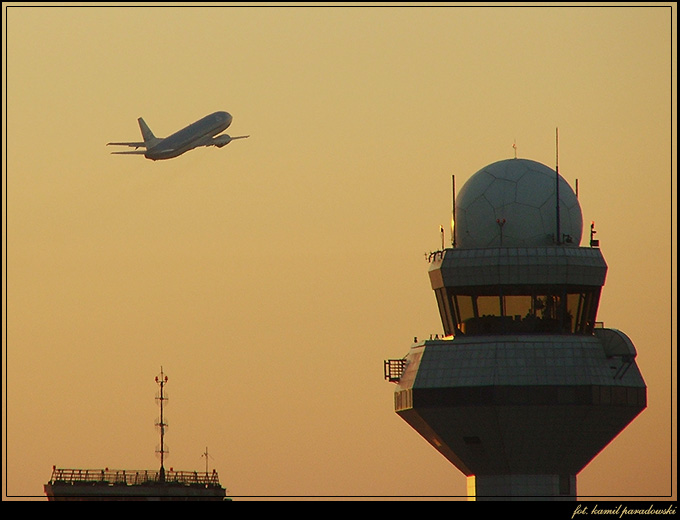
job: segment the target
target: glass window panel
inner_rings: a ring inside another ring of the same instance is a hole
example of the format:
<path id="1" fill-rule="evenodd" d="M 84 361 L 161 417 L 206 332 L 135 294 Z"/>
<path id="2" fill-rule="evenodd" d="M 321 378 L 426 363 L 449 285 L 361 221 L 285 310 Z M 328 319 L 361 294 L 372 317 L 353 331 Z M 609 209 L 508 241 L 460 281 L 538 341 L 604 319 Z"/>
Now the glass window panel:
<path id="1" fill-rule="evenodd" d="M 473 317 L 474 315 L 472 300 L 472 296 L 463 295 L 459 295 L 455 298 L 457 299 L 458 311 L 460 318 L 461 322 L 464 322 L 468 319 Z"/>
<path id="2" fill-rule="evenodd" d="M 458 295 L 454 297 L 457 308 L 457 315 L 459 319 L 459 328 L 463 333 L 467 334 L 471 332 L 468 328 L 468 324 L 474 319 L 474 310 L 472 297 L 468 295 Z"/>
<path id="3" fill-rule="evenodd" d="M 520 296 L 503 296 L 504 304 L 504 314 L 508 316 L 523 318 L 524 317 L 531 312 L 531 296 L 527 295 Z"/>
<path id="4" fill-rule="evenodd" d="M 477 306 L 477 317 L 474 326 L 478 334 L 498 334 L 506 332 L 508 326 L 501 314 L 501 299 L 500 295 L 495 295 L 491 296 L 478 296 L 476 300 Z"/>
<path id="5" fill-rule="evenodd" d="M 478 296 L 477 301 L 478 316 L 482 317 L 485 316 L 500 316 L 500 298 L 497 294 L 493 296 Z"/>
<path id="6" fill-rule="evenodd" d="M 455 325 L 452 318 L 450 306 L 448 304 L 448 296 L 445 288 L 440 288 L 435 291 L 436 297 L 445 334 L 448 335 L 453 334 Z"/>

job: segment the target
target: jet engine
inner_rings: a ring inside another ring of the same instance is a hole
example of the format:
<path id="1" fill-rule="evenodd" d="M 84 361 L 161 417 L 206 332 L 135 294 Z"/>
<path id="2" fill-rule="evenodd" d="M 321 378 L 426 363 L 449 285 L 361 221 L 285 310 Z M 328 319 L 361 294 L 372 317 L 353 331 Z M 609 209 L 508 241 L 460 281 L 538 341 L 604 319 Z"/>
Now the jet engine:
<path id="1" fill-rule="evenodd" d="M 213 138 L 213 139 L 211 144 L 220 148 L 228 144 L 232 141 L 232 137 L 226 134 L 224 134 Z"/>

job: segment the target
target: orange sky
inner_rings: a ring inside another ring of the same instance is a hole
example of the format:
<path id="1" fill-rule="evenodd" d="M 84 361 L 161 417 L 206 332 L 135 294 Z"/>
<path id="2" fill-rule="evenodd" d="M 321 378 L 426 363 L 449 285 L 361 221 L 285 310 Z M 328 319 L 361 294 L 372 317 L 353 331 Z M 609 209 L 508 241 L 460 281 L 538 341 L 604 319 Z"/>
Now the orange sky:
<path id="1" fill-rule="evenodd" d="M 676 497 L 676 197 L 676 4 L 593 7 L 391 6 L 373 7 L 31 7 L 3 3 L 3 193 L 3 306 L 3 497 L 42 500 L 52 467 L 156 469 L 155 378 L 162 366 L 168 377 L 169 467 L 202 471 L 205 447 L 231 496 L 439 496 L 466 497 L 466 478 L 393 412 L 393 385 L 383 380 L 383 359 L 404 357 L 414 338 L 442 332 L 424 253 L 440 248 L 439 226 L 449 223 L 452 174 L 459 189 L 480 167 L 515 154 L 554 166 L 555 127 L 560 133 L 560 173 L 573 187 L 577 178 L 584 223 L 594 222 L 609 269 L 597 319 L 628 334 L 638 350 L 637 362 L 648 387 L 648 408 L 578 475 L 578 496 L 607 499 Z M 197 149 L 169 162 L 109 154 L 108 141 L 139 140 L 138 117 L 143 116 L 156 135 L 165 136 L 217 109 L 232 113 L 231 135 L 252 135 L 226 147 Z"/>

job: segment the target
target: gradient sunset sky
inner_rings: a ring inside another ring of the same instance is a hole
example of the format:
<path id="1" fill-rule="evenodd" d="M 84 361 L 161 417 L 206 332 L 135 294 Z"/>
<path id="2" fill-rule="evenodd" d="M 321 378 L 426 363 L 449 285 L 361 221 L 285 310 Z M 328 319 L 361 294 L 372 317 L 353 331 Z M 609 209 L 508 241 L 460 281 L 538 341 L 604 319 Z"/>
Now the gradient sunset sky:
<path id="1" fill-rule="evenodd" d="M 425 254 L 441 247 L 439 228 L 450 223 L 452 174 L 459 189 L 480 167 L 515 155 L 555 167 L 555 128 L 559 127 L 559 172 L 573 187 L 578 179 L 586 245 L 592 220 L 608 267 L 597 320 L 630 336 L 638 351 L 637 362 L 648 387 L 648 407 L 578 475 L 577 495 L 585 500 L 675 500 L 677 487 L 676 300 L 676 4 L 668 2 L 639 5 L 533 6 L 454 5 L 294 6 L 242 4 L 199 6 L 27 6 L 21 3 L 3 3 L 3 296 L 3 498 L 42 500 L 52 468 L 158 469 L 154 378 L 162 368 L 168 376 L 168 468 L 205 471 L 205 447 L 229 495 L 236 497 L 334 496 L 442 496 L 465 501 L 466 478 L 394 413 L 393 385 L 383 379 L 383 360 L 405 356 L 414 339 L 443 333 Z M 218 109 L 232 113 L 231 135 L 251 135 L 222 148 L 201 148 L 165 162 L 111 154 L 107 141 L 139 141 L 138 116 L 162 137 Z"/>

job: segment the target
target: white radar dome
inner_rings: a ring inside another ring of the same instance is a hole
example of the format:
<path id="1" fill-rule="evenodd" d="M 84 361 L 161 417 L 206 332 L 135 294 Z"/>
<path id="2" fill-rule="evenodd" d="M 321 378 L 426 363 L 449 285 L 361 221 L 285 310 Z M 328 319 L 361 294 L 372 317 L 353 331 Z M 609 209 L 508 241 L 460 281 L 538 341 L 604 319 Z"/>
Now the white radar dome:
<path id="1" fill-rule="evenodd" d="M 503 247 L 531 247 L 556 245 L 557 228 L 556 171 L 541 163 L 525 159 L 508 159 L 493 163 L 476 172 L 463 186 L 456 198 L 455 213 L 456 246 L 464 248 Z M 560 244 L 578 247 L 581 241 L 583 224 L 581 209 L 575 193 L 566 181 L 559 175 Z"/>

